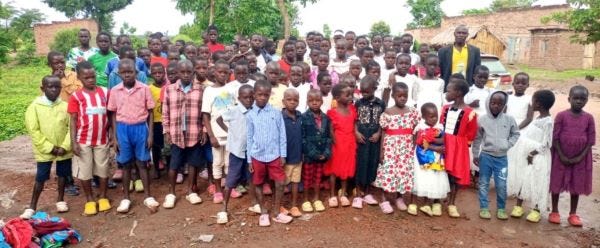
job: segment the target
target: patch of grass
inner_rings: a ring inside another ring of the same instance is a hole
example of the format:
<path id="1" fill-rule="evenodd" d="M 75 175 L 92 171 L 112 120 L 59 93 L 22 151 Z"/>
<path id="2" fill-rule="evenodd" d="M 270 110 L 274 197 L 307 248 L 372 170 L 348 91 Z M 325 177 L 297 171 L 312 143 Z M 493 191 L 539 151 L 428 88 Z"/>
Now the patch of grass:
<path id="1" fill-rule="evenodd" d="M 517 65 L 516 70 L 510 70 L 514 73 L 521 71 L 528 73 L 533 80 L 563 81 L 575 79 L 583 79 L 587 75 L 592 75 L 598 77 L 600 74 L 600 69 L 579 69 L 575 70 L 555 71 L 537 68 L 534 68 L 523 65 Z"/>
<path id="2" fill-rule="evenodd" d="M 41 94 L 40 88 L 41 80 L 45 75 L 49 74 L 49 68 L 44 65 L 13 66 L 9 65 L 0 69 L 0 141 L 8 140 L 22 134 L 26 133 L 24 122 L 24 114 L 28 106 L 33 100 L 37 96 Z"/>

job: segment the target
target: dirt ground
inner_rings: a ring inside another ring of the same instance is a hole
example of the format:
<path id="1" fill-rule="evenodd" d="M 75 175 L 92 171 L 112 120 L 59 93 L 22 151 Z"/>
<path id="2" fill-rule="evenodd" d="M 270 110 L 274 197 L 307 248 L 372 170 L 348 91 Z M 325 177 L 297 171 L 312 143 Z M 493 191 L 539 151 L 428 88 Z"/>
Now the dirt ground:
<path id="1" fill-rule="evenodd" d="M 442 217 L 410 216 L 406 213 L 397 211 L 391 215 L 383 215 L 378 207 L 366 207 L 361 210 L 346 208 L 329 209 L 321 214 L 309 214 L 286 225 L 274 224 L 267 228 L 258 227 L 258 217 L 245 210 L 249 205 L 249 196 L 232 200 L 230 222 L 226 225 L 217 225 L 215 216 L 222 206 L 210 202 L 207 193 L 200 195 L 205 202 L 194 207 L 182 199 L 185 193 L 183 185 L 178 187 L 178 204 L 174 210 L 160 209 L 156 214 L 149 214 L 142 205 L 142 195 L 134 193 L 132 211 L 126 215 L 117 214 L 115 210 L 122 194 L 116 190 L 109 191 L 114 210 L 91 217 L 82 216 L 84 196 L 66 197 L 72 211 L 61 216 L 67 218 L 83 236 L 82 247 L 201 247 L 211 245 L 229 245 L 259 247 L 340 247 L 350 245 L 360 247 L 388 247 L 392 246 L 413 247 L 433 246 L 440 247 L 583 247 L 600 246 L 600 183 L 595 183 L 592 195 L 580 198 L 579 213 L 585 223 L 583 228 L 569 227 L 565 219 L 568 212 L 568 195 L 562 195 L 560 207 L 563 222 L 561 226 L 549 224 L 546 219 L 547 213 L 539 224 L 528 223 L 525 219 L 495 220 L 486 221 L 478 218 L 478 203 L 475 189 L 462 190 L 457 202 L 463 217 L 459 219 L 451 219 L 446 214 Z M 6 220 L 19 215 L 29 201 L 35 169 L 28 136 L 22 136 L 0 144 L 0 219 Z M 56 214 L 54 206 L 56 184 L 55 180 L 50 180 L 40 200 L 39 209 Z M 161 203 L 166 193 L 167 184 L 164 178 L 153 182 L 152 193 Z M 565 89 L 555 89 L 558 94 L 553 114 L 569 107 L 566 98 Z M 585 109 L 600 120 L 600 98 L 591 98 Z M 211 243 L 204 243 L 197 238 L 204 234 L 215 235 Z M 9 194 L 15 191 L 14 204 L 5 204 Z M 599 149 L 595 146 L 593 150 L 595 164 L 600 158 Z M 600 170 L 594 170 L 594 181 L 599 182 Z M 200 189 L 204 192 L 206 188 L 206 181 L 201 181 Z M 509 212 L 515 202 L 512 198 L 507 205 Z M 597 138 L 600 137 L 600 123 L 597 127 Z M 494 203 L 495 194 L 492 190 L 490 197 Z M 131 231 L 134 222 L 138 223 L 138 227 Z M 535 87 L 546 87 L 538 82 Z"/>

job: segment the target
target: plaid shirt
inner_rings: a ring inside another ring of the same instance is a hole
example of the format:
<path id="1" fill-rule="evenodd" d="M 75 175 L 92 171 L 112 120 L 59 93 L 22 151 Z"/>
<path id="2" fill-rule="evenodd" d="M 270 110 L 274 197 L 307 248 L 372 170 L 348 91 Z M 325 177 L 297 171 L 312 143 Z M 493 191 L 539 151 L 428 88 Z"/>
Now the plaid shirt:
<path id="1" fill-rule="evenodd" d="M 202 104 L 203 90 L 202 86 L 197 83 L 193 83 L 191 89 L 188 93 L 184 93 L 180 80 L 175 83 L 170 85 L 165 88 L 164 97 L 162 108 L 162 122 L 164 133 L 170 135 L 172 143 L 181 148 L 192 147 L 197 144 L 200 140 L 203 131 L 201 108 Z M 185 133 L 183 130 L 185 120 Z"/>

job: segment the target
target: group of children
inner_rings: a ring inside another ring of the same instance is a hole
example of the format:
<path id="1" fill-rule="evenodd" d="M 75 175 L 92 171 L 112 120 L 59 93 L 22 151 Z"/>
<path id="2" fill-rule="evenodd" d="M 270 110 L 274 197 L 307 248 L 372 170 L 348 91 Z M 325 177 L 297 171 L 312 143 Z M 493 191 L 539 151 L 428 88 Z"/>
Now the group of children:
<path id="1" fill-rule="evenodd" d="M 197 176 L 206 173 L 213 202 L 224 206 L 217 216 L 217 223 L 227 223 L 230 198 L 240 197 L 244 191 L 249 191 L 253 205 L 248 210 L 260 214 L 259 226 L 269 226 L 271 221 L 287 223 L 307 212 L 325 211 L 321 190 L 329 190 L 326 200 L 328 208 L 351 206 L 360 209 L 366 205 L 378 205 L 385 214 L 394 213 L 394 207 L 415 216 L 420 211 L 429 216 L 441 216 L 444 200 L 450 217 L 461 217 L 455 201 L 459 188 L 470 185 L 474 174 L 478 175 L 480 218 L 491 219 L 488 201 L 489 180 L 494 177 L 497 199 L 497 219 L 508 219 L 505 203 L 507 195 L 515 195 L 518 200 L 510 215 L 518 218 L 524 214 L 522 203 L 527 200 L 532 209 L 526 219 L 538 223 L 550 192 L 553 198 L 549 222 L 560 223 L 557 206 L 559 192 L 571 192 L 571 209 L 568 220 L 573 226 L 582 226 L 576 211 L 579 194 L 591 194 L 592 172 L 591 148 L 595 141 L 594 117 L 582 110 L 590 94 L 585 87 L 576 84 L 569 93 L 570 109 L 560 113 L 553 122 L 549 111 L 555 102 L 552 91 L 540 90 L 529 96 L 525 92 L 529 85 L 529 75 L 519 72 L 514 79 L 514 95 L 488 89 L 489 69 L 484 66 L 475 68 L 475 83 L 470 87 L 461 73 L 452 75 L 447 85 L 439 76 L 439 58 L 422 43 L 418 55 L 410 52 L 413 36 L 356 36 L 351 30 L 343 36 L 336 32 L 334 47 L 318 33 L 309 33 L 306 40 L 289 39 L 283 44 L 281 59 L 264 49 L 264 37 L 255 35 L 226 46 L 217 42 L 218 29 L 211 25 L 204 45 L 198 47 L 178 41 L 173 46 L 160 34 L 150 35 L 147 48 L 140 48 L 135 55 L 128 36 L 119 36 L 114 47 L 110 34 L 101 32 L 96 37 L 97 50 L 83 46 L 74 49 L 67 62 L 61 53 L 52 52 L 47 56 L 54 73 L 42 79 L 42 95 L 31 104 L 26 113 L 26 124 L 33 141 L 38 168 L 31 204 L 21 217 L 28 218 L 34 213 L 44 182 L 48 180 L 52 162 L 56 160 L 59 191 L 57 212 L 69 211 L 63 196 L 66 178 L 71 175 L 79 180 L 86 197 L 84 215 L 91 215 L 112 209 L 107 194 L 111 149 L 115 151 L 118 168 L 123 174 L 124 194 L 116 212 L 127 213 L 131 206 L 129 188 L 144 192 L 143 204 L 153 212 L 161 205 L 150 193 L 150 170 L 158 180 L 161 170 L 168 170 L 169 190 L 161 206 L 166 209 L 174 208 L 177 201 L 176 186 L 187 172 L 189 182 L 185 199 L 191 204 L 200 204 Z M 272 193 L 275 186 L 274 199 L 269 212 L 263 197 Z M 285 191 L 291 191 L 291 203 L 286 207 L 282 200 Z M 77 80 L 69 80 L 65 64 L 74 69 Z M 89 31 L 82 29 L 79 35 L 89 39 Z M 97 184 L 99 198 L 93 193 L 92 184 Z"/>

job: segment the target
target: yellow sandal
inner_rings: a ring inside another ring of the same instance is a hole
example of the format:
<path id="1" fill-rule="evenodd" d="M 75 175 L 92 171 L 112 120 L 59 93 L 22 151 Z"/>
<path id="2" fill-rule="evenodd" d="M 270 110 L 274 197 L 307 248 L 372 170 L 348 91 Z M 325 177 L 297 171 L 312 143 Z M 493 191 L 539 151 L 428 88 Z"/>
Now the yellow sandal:
<path id="1" fill-rule="evenodd" d="M 102 198 L 98 200 L 98 211 L 101 212 L 107 211 L 111 209 L 111 206 L 109 200 L 105 198 Z"/>
<path id="2" fill-rule="evenodd" d="M 85 204 L 84 211 L 84 215 L 88 216 L 92 216 L 97 214 L 96 202 L 88 202 Z"/>

